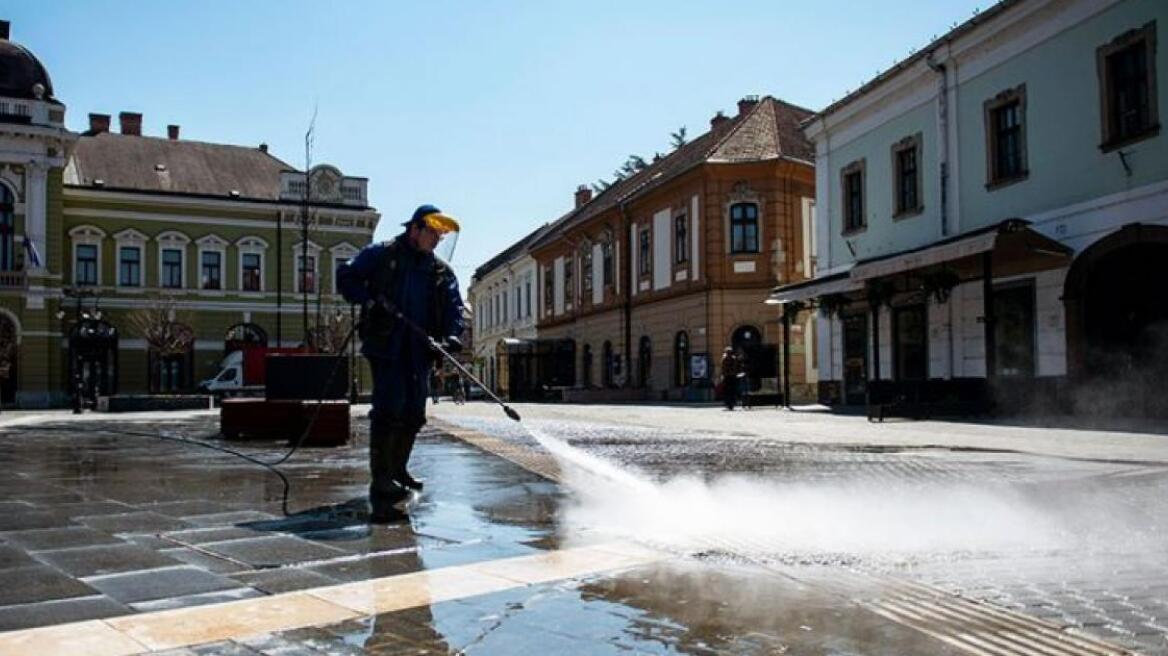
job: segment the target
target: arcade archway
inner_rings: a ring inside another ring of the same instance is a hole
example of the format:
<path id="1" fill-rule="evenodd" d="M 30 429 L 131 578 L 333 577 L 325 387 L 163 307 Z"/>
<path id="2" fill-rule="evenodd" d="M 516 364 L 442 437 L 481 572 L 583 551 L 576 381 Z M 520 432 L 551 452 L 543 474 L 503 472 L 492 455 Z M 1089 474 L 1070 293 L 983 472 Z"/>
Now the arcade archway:
<path id="1" fill-rule="evenodd" d="M 1168 227 L 1131 224 L 1094 244 L 1077 258 L 1068 273 L 1064 291 L 1067 313 L 1068 371 L 1077 385 L 1076 406 L 1081 410 L 1140 415 L 1168 416 L 1168 396 L 1159 391 L 1168 377 L 1168 296 L 1162 289 L 1162 282 L 1168 279 Z"/>

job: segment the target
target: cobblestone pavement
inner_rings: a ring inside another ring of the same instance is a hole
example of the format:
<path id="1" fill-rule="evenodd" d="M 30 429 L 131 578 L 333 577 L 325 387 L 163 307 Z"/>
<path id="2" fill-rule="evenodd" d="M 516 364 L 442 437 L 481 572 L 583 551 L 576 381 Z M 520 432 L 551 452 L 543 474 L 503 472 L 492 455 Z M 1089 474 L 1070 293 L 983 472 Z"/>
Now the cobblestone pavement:
<path id="1" fill-rule="evenodd" d="M 844 512 L 848 520 L 856 519 L 856 508 L 808 495 L 808 490 L 839 490 L 887 496 L 888 504 L 922 504 L 905 516 L 893 515 L 893 531 L 921 533 L 923 546 L 892 537 L 888 551 L 874 550 L 855 534 L 842 536 L 843 550 L 788 549 L 774 533 L 747 531 L 740 536 L 729 530 L 718 536 L 713 551 L 785 571 L 810 564 L 919 582 L 970 600 L 986 602 L 1152 654 L 1168 654 L 1168 507 L 1162 502 L 1168 492 L 1168 468 L 1155 463 L 1137 464 L 1095 459 L 1075 459 L 990 450 L 895 447 L 866 445 L 789 443 L 745 431 L 683 430 L 672 427 L 628 426 L 589 417 L 586 407 L 575 421 L 560 407 L 554 420 L 529 419 L 526 424 L 538 434 L 549 435 L 640 474 L 667 490 L 676 491 L 678 477 L 696 477 L 717 490 L 719 481 L 737 477 L 781 485 L 800 494 L 814 512 Z M 536 442 L 524 428 L 484 413 L 448 413 L 444 420 L 529 445 Z M 1044 524 L 1040 539 L 1031 534 L 1031 521 Z M 955 546 L 944 538 L 968 539 L 970 547 Z M 874 502 L 869 509 L 883 513 L 885 506 Z M 757 522 L 774 521 L 763 510 Z M 971 524 L 961 533 L 952 523 Z M 854 542 L 863 548 L 853 552 L 846 547 Z M 772 516 L 787 518 L 780 507 Z"/>

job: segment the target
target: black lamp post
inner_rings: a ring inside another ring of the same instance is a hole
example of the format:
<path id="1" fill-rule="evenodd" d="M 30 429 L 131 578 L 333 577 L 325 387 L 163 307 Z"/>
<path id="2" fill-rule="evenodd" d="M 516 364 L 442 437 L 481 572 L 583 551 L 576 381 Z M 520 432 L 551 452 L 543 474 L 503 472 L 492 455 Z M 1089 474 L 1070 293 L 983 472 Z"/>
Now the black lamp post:
<path id="1" fill-rule="evenodd" d="M 350 338 L 350 344 L 349 365 L 351 378 L 349 399 L 351 404 L 357 404 L 359 393 L 359 383 L 357 374 L 356 359 L 356 342 L 355 335 Z M 356 325 L 356 305 L 350 305 L 350 319 L 349 330 L 354 332 Z"/>
<path id="2" fill-rule="evenodd" d="M 81 358 L 79 353 L 77 340 L 73 334 L 67 330 L 67 313 L 62 306 L 55 315 L 61 323 L 61 332 L 68 339 L 69 378 L 68 385 L 71 395 L 73 414 L 81 414 L 83 409 L 84 393 L 84 379 L 82 375 Z M 100 321 L 102 313 L 98 304 L 99 300 L 97 295 L 94 291 L 78 288 L 67 288 L 62 291 L 65 297 L 75 299 L 74 312 L 74 327 L 79 333 L 83 322 Z M 82 299 L 88 296 L 95 297 L 95 305 L 93 311 L 82 311 Z"/>

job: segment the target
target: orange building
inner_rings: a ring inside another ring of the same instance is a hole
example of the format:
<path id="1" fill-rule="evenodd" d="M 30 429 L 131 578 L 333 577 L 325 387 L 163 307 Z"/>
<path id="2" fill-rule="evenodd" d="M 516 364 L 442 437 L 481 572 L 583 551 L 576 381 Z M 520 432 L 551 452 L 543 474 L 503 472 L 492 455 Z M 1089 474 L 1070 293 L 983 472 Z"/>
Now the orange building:
<path id="1" fill-rule="evenodd" d="M 553 224 L 530 248 L 539 272 L 538 331 L 541 339 L 573 340 L 576 384 L 563 392 L 566 400 L 653 399 L 710 399 L 716 391 L 720 355 L 727 345 L 740 349 L 746 356 L 754 395 L 774 395 L 780 388 L 781 327 L 778 311 L 763 303 L 772 287 L 813 276 L 814 153 L 798 126 L 812 112 L 771 97 L 741 99 L 736 116 L 715 115 L 708 131 L 595 196 L 584 186 L 576 192 L 576 209 Z M 790 365 L 793 398 L 814 398 L 815 372 L 805 340 L 814 334 L 810 312 L 795 319 L 791 332 Z"/>

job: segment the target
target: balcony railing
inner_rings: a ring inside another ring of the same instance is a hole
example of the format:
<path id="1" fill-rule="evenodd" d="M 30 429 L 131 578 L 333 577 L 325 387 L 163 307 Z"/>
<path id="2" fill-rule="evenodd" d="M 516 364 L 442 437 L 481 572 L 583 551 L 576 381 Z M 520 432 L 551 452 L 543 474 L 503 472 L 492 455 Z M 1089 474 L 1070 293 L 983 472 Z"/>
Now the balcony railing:
<path id="1" fill-rule="evenodd" d="M 25 271 L 0 271 L 0 288 L 10 289 L 15 288 L 25 288 L 27 284 L 27 279 Z"/>

